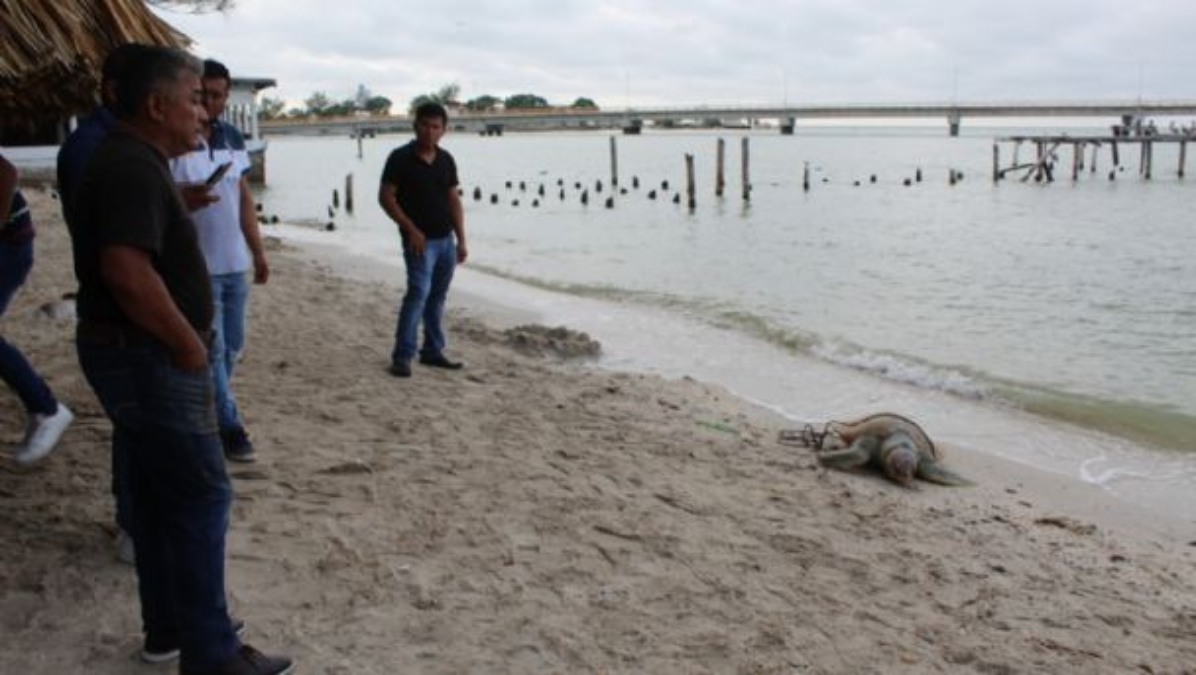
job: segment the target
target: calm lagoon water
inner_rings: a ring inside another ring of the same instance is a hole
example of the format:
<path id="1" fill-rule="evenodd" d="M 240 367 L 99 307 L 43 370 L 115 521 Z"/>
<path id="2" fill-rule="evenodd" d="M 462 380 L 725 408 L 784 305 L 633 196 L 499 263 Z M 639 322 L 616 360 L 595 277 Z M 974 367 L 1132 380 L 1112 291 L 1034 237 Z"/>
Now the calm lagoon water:
<path id="1" fill-rule="evenodd" d="M 993 139 L 1014 129 L 971 130 L 952 140 L 940 129 L 800 129 L 795 137 L 765 131 L 663 132 L 617 138 L 620 186 L 612 191 L 608 131 L 483 137 L 450 133 L 442 143 L 459 160 L 472 257 L 459 281 L 471 291 L 538 308 L 547 319 L 588 330 L 603 340 L 609 365 L 715 380 L 799 420 L 822 420 L 890 407 L 918 414 L 934 435 L 1104 484 L 1112 490 L 1173 509 L 1178 503 L 1196 513 L 1196 284 L 1196 183 L 1176 177 L 1174 148 L 1157 148 L 1153 181 L 1138 178 L 1137 153 L 1122 149 L 1123 170 L 1110 182 L 1111 159 L 1106 152 L 1073 184 L 1070 152 L 1062 152 L 1055 184 L 991 180 Z M 261 194 L 265 212 L 310 227 L 287 228 L 288 235 L 328 241 L 394 262 L 396 277 L 401 270 L 396 231 L 376 205 L 377 182 L 386 154 L 407 137 L 391 136 L 357 142 L 338 137 L 270 139 L 267 188 Z M 333 192 L 351 172 L 356 186 L 356 216 L 329 210 Z M 697 205 L 693 212 L 672 200 L 684 189 L 686 153 L 695 156 Z M 717 139 L 726 139 L 727 183 L 723 198 L 714 196 Z M 741 142 L 750 140 L 751 201 L 741 200 Z M 315 231 L 332 217 L 338 228 L 330 234 Z M 963 181 L 948 185 L 948 171 L 962 171 Z M 811 189 L 801 188 L 808 167 Z"/>

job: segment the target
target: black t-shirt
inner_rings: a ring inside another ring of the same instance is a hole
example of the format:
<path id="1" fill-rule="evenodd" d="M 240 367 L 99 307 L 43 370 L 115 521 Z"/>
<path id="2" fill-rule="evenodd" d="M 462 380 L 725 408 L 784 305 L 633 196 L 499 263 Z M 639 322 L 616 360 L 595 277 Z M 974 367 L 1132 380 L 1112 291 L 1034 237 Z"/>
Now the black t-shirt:
<path id="1" fill-rule="evenodd" d="M 106 246 L 127 245 L 146 251 L 174 302 L 191 326 L 198 330 L 208 330 L 212 324 L 213 302 L 209 277 L 193 223 L 174 183 L 165 157 L 152 146 L 118 125 L 99 146 L 87 166 L 76 198 L 77 214 L 72 232 L 76 276 L 80 284 L 76 307 L 80 318 L 110 324 L 128 325 L 132 323 L 119 307 L 103 280 L 100 271 L 100 250 Z"/>
<path id="2" fill-rule="evenodd" d="M 448 191 L 458 185 L 457 167 L 453 158 L 445 149 L 438 148 L 434 160 L 429 164 L 418 157 L 416 143 L 413 141 L 394 150 L 388 158 L 382 176 L 382 182 L 395 185 L 398 204 L 427 239 L 438 239 L 451 235 L 454 225 L 449 207 Z"/>

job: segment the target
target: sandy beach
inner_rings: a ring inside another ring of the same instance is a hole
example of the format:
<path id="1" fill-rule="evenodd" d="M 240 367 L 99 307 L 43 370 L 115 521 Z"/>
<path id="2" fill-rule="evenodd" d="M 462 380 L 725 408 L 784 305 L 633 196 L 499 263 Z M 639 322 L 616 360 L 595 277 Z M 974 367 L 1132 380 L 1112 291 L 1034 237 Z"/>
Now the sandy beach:
<path id="1" fill-rule="evenodd" d="M 248 623 L 247 642 L 294 656 L 302 673 L 1196 673 L 1196 523 L 1131 509 L 1088 485 L 947 446 L 948 465 L 980 483 L 975 488 L 906 490 L 870 475 L 824 471 L 809 452 L 777 441 L 790 422 L 705 383 L 604 370 L 583 356 L 595 345 L 578 334 L 493 320 L 466 298 L 450 297 L 451 354 L 467 364 L 456 374 L 419 367 L 410 381 L 386 374 L 399 282 L 345 274 L 346 262 L 270 239 L 271 283 L 253 290 L 247 352 L 233 383 L 260 457 L 256 464 L 229 466 L 237 490 L 229 536 L 228 581 L 233 612 Z M 68 240 L 57 204 L 46 191 L 27 190 L 39 229 L 34 273 L 3 319 L 4 336 L 24 351 L 78 417 L 55 452 L 35 467 L 22 469 L 5 454 L 0 463 L 0 614 L 4 636 L 0 673 L 169 673 L 175 668 L 137 663 L 140 634 L 133 569 L 114 560 L 107 421 L 78 369 L 73 350 L 73 318 L 41 309 L 74 289 Z M 25 423 L 17 400 L 5 389 L 0 441 L 16 443 Z"/>

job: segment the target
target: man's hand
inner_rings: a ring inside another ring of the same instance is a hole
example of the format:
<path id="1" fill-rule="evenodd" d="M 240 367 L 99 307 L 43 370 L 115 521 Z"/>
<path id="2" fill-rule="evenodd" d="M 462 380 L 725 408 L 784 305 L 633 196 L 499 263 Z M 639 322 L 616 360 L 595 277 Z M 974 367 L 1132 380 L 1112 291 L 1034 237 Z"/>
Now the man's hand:
<path id="1" fill-rule="evenodd" d="M 457 243 L 456 254 L 457 263 L 461 264 L 465 263 L 468 257 L 468 249 L 464 240 Z"/>
<path id="2" fill-rule="evenodd" d="M 188 372 L 200 372 L 209 368 L 207 348 L 196 334 L 195 340 L 182 351 L 172 352 L 170 356 L 172 364 L 177 369 Z"/>
<path id="3" fill-rule="evenodd" d="M 201 183 L 202 184 L 179 184 L 178 188 L 182 196 L 184 203 L 189 211 L 193 212 L 219 201 L 219 197 L 211 192 L 211 187 Z"/>
<path id="4" fill-rule="evenodd" d="M 417 256 L 421 256 L 424 254 L 426 241 L 424 234 L 417 229 L 412 228 L 408 236 L 408 243 L 413 254 Z"/>
<path id="5" fill-rule="evenodd" d="M 258 253 L 253 256 L 254 280 L 254 284 L 266 284 L 269 278 L 270 270 L 264 254 Z"/>

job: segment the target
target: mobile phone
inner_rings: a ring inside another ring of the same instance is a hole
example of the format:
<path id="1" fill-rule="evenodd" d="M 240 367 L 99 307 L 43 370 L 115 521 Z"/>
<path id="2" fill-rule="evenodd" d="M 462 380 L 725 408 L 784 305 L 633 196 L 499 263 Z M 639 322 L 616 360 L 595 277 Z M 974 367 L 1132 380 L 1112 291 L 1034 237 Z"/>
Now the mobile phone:
<path id="1" fill-rule="evenodd" d="M 219 165 L 205 181 L 205 185 L 209 187 L 213 186 L 218 182 L 219 182 L 232 166 L 232 162 L 230 161 Z"/>

